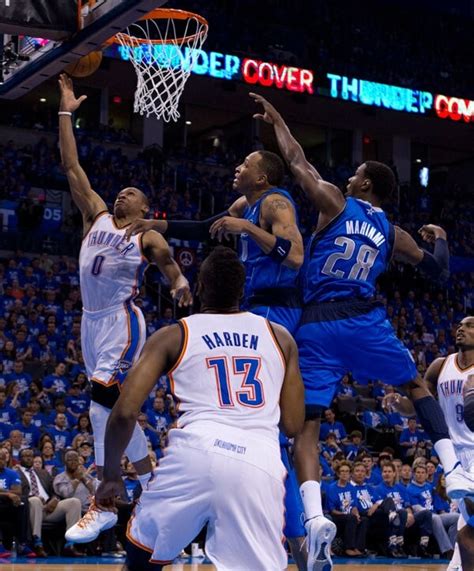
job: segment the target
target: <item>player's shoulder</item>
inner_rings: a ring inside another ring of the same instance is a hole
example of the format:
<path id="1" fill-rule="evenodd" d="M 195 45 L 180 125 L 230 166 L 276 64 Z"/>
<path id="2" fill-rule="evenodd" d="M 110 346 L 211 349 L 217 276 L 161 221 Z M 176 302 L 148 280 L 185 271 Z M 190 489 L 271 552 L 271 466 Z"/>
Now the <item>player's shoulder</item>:
<path id="1" fill-rule="evenodd" d="M 436 382 L 444 367 L 448 363 L 450 359 L 450 355 L 442 357 L 436 358 L 429 366 L 426 372 L 426 377 L 428 381 Z"/>
<path id="2" fill-rule="evenodd" d="M 262 208 L 281 209 L 287 209 L 289 208 L 294 209 L 294 202 L 290 194 L 286 191 L 282 189 L 276 187 L 269 190 L 262 198 Z"/>

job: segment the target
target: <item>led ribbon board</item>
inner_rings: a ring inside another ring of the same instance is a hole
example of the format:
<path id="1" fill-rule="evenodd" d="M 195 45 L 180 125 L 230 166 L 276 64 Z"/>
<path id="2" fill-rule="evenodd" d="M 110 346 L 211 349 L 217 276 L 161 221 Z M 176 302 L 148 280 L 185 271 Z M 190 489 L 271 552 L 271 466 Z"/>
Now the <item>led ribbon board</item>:
<path id="1" fill-rule="evenodd" d="M 272 87 L 293 92 L 315 94 L 314 84 L 315 76 L 313 71 L 283 64 L 274 63 L 252 58 L 241 58 L 235 55 L 197 50 L 192 54 L 187 47 L 183 50 L 171 45 L 141 45 L 134 48 L 134 58 L 159 64 L 160 59 L 170 61 L 170 53 L 177 66 L 192 66 L 193 74 L 204 75 L 225 80 L 240 80 L 251 85 L 259 85 L 265 87 Z M 329 81 L 329 92 L 331 97 L 386 109 L 424 115 L 435 113 L 435 117 L 474 124 L 474 101 L 442 95 L 434 95 L 430 92 L 328 73 L 326 76 Z M 127 60 L 131 58 L 128 50 L 121 46 L 110 46 L 105 54 Z"/>

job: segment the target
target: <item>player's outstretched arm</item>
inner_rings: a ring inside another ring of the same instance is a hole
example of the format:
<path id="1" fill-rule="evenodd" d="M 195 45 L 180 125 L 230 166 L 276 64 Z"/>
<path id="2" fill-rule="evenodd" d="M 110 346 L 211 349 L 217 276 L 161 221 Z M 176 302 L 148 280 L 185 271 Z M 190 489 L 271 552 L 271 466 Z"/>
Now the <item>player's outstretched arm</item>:
<path id="1" fill-rule="evenodd" d="M 130 237 L 150 230 L 154 230 L 160 234 L 164 234 L 169 238 L 173 238 L 185 240 L 195 240 L 204 242 L 209 239 L 209 231 L 213 223 L 225 216 L 238 217 L 242 216 L 246 203 L 245 197 L 240 197 L 231 206 L 228 210 L 205 220 L 198 221 L 180 220 L 172 220 L 168 221 L 162 220 L 152 220 L 140 219 L 135 221 L 127 228 L 126 235 L 126 239 L 130 241 Z"/>
<path id="2" fill-rule="evenodd" d="M 449 251 L 446 233 L 444 229 L 439 226 L 429 224 L 420 228 L 419 232 L 423 239 L 428 242 L 434 244 L 434 249 L 433 254 L 419 247 L 413 238 L 408 233 L 395 225 L 395 237 L 393 253 L 393 259 L 419 267 L 425 274 L 436 279 L 443 280 L 449 278 Z"/>
<path id="3" fill-rule="evenodd" d="M 102 211 L 107 211 L 107 206 L 100 196 L 91 188 L 90 183 L 86 174 L 79 163 L 77 148 L 72 125 L 72 116 L 59 114 L 59 143 L 62 163 L 71 189 L 72 198 L 82 214 L 84 223 L 84 233 L 87 232 L 95 217 Z M 60 74 L 59 83 L 61 96 L 60 105 L 60 113 L 73 113 L 87 97 L 83 95 L 77 99 L 74 94 L 72 80 L 65 74 Z"/>
<path id="4" fill-rule="evenodd" d="M 157 265 L 159 270 L 165 277 L 169 281 L 172 297 L 177 300 L 180 307 L 184 306 L 188 306 L 192 304 L 192 297 L 188 280 L 183 275 L 178 265 L 172 256 L 168 245 L 165 239 L 159 234 L 155 232 L 147 232 L 143 237 L 142 243 L 148 260 Z"/>
<path id="5" fill-rule="evenodd" d="M 176 362 L 183 339 L 181 325 L 175 324 L 168 327 L 164 327 L 152 335 L 145 344 L 139 359 L 127 374 L 127 378 L 122 386 L 120 396 L 113 408 L 107 423 L 105 439 L 104 483 L 119 481 L 121 475 L 120 464 L 121 458 L 131 438 L 141 407 L 162 373 L 170 368 Z M 101 485 L 96 494 L 96 500 L 100 503 L 110 499 L 107 495 L 107 486 Z"/>
<path id="6" fill-rule="evenodd" d="M 255 114 L 254 117 L 273 125 L 280 151 L 285 159 L 297 182 L 302 188 L 317 210 L 330 219 L 334 218 L 344 208 L 345 200 L 341 192 L 335 185 L 323 180 L 319 173 L 307 160 L 301 146 L 292 135 L 288 127 L 279 112 L 263 97 L 254 93 L 249 94 L 257 102 L 263 105 L 264 113 Z"/>
<path id="7" fill-rule="evenodd" d="M 298 350 L 295 341 L 288 331 L 283 327 L 272 322 L 271 326 L 285 358 L 286 364 L 286 368 L 285 375 L 280 397 L 280 406 L 281 414 L 280 425 L 283 431 L 288 437 L 292 437 L 298 434 L 303 427 L 305 418 L 304 387 L 299 367 L 298 354 Z"/>

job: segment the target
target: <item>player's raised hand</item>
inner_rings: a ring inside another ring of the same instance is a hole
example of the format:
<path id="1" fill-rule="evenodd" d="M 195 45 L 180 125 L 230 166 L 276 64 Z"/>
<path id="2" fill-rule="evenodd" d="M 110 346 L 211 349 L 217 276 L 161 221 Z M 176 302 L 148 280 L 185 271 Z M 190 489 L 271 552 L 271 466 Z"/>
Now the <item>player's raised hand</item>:
<path id="1" fill-rule="evenodd" d="M 262 120 L 268 123 L 273 125 L 281 116 L 272 104 L 271 104 L 262 96 L 252 92 L 250 92 L 249 95 L 257 103 L 262 104 L 264 109 L 264 113 L 258 113 L 253 115 L 253 118 Z"/>
<path id="2" fill-rule="evenodd" d="M 88 96 L 83 95 L 78 98 L 75 96 L 73 88 L 73 83 L 70 77 L 67 74 L 63 73 L 59 75 L 59 84 L 61 97 L 60 102 L 60 111 L 74 112 Z"/>
<path id="3" fill-rule="evenodd" d="M 428 224 L 421 227 L 418 232 L 421 236 L 423 240 L 429 243 L 433 243 L 437 238 L 441 238 L 446 240 L 447 237 L 446 232 L 442 227 L 432 224 Z"/>
<path id="4" fill-rule="evenodd" d="M 178 307 L 187 307 L 193 304 L 193 300 L 188 280 L 181 274 L 172 285 L 171 292 L 172 298 L 178 301 Z"/>
<path id="5" fill-rule="evenodd" d="M 167 229 L 167 225 L 166 221 L 160 220 L 137 219 L 128 226 L 126 230 L 125 237 L 128 242 L 132 236 L 149 231 L 150 230 L 154 230 L 160 233 L 164 233 Z"/>

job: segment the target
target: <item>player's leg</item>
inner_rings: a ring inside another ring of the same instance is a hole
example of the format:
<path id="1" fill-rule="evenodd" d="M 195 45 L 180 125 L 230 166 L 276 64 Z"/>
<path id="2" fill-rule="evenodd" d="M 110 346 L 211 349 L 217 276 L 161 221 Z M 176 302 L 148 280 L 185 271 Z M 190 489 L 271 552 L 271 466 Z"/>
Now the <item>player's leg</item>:
<path id="1" fill-rule="evenodd" d="M 206 553 L 216 568 L 224 570 L 281 571 L 287 568 L 288 560 L 283 544 L 285 477 L 285 469 L 280 460 L 278 451 L 262 443 L 246 444 L 246 453 L 247 461 L 244 462 L 228 454 L 214 453 L 208 471 L 208 478 L 214 491 L 206 542 Z M 262 457 L 256 461 L 256 453 Z"/>
<path id="2" fill-rule="evenodd" d="M 286 447 L 286 437 L 280 433 L 280 441 L 282 445 L 282 460 L 287 470 L 288 474 L 285 484 L 286 489 L 285 500 L 285 521 L 286 523 L 284 533 L 291 551 L 294 560 L 297 566 L 300 571 L 306 570 L 307 566 L 307 551 L 305 541 L 305 530 L 302 521 L 302 516 L 304 511 L 299 490 L 299 485 L 292 459 Z M 284 326 L 294 336 L 300 320 L 301 316 L 301 309 L 294 307 L 264 306 L 251 306 L 250 311 L 255 314 L 264 317 L 270 321 Z"/>
<path id="3" fill-rule="evenodd" d="M 209 469 L 210 464 L 209 455 L 205 450 L 186 447 L 186 435 L 174 429 L 170 434 L 170 441 L 166 456 L 161 460 L 154 477 L 143 492 L 130 520 L 127 532 L 128 541 L 148 553 L 149 563 L 165 565 L 176 558 L 181 552 L 200 532 L 210 517 L 211 496 L 214 490 L 210 484 Z M 235 543 L 235 535 L 228 539 Z"/>
<path id="4" fill-rule="evenodd" d="M 281 457 L 287 471 L 287 477 L 285 483 L 285 523 L 284 534 L 290 547 L 291 553 L 299 571 L 305 571 L 307 568 L 307 550 L 304 543 L 305 533 L 305 529 L 303 523 L 304 511 L 297 478 L 296 473 L 291 456 L 286 444 L 282 439 L 287 440 L 282 434 L 280 437 Z"/>
<path id="5" fill-rule="evenodd" d="M 339 353 L 335 341 L 339 324 L 332 322 L 303 322 L 296 335 L 300 359 L 300 367 L 305 387 L 306 417 L 303 429 L 295 438 L 294 457 L 306 519 L 305 525 L 308 535 L 308 569 L 331 569 L 330 545 L 336 534 L 336 527 L 334 523 L 323 516 L 320 485 L 319 454 L 318 446 L 321 411 L 329 406 L 334 396 L 337 385 L 345 372 L 338 359 Z"/>
<path id="6" fill-rule="evenodd" d="M 446 473 L 448 494 L 454 499 L 466 495 L 466 490 L 474 492 L 474 481 L 466 476 L 457 458 L 441 407 L 419 375 L 410 352 L 396 336 L 394 329 L 386 317 L 385 310 L 379 307 L 366 314 L 343 321 L 347 333 L 351 335 L 353 342 L 351 354 L 346 356 L 354 376 L 360 383 L 375 378 L 396 386 L 404 386 L 413 402 L 418 418 L 433 444 Z"/>
<path id="7" fill-rule="evenodd" d="M 461 557 L 458 540 L 460 530 L 467 524 L 461 512 L 457 524 L 457 530 L 458 532 L 454 549 L 454 553 L 448 566 L 447 571 L 462 571 Z M 463 498 L 460 502 L 464 502 Z"/>

